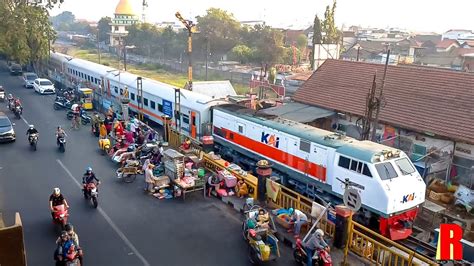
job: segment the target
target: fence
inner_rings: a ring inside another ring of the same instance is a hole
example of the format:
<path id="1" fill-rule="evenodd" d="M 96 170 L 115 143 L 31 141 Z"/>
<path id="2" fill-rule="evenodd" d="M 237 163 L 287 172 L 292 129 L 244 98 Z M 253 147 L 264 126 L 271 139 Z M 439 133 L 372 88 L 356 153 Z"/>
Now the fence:
<path id="1" fill-rule="evenodd" d="M 428 259 L 412 250 L 401 245 L 351 220 L 349 223 L 349 239 L 345 249 L 345 256 L 344 258 L 346 261 L 349 250 L 354 253 L 367 260 L 374 265 L 392 265 L 401 266 L 408 265 L 406 266 L 419 265 L 438 265 L 437 263 Z"/>
<path id="2" fill-rule="evenodd" d="M 204 163 L 205 167 L 210 170 L 215 172 L 226 169 L 230 172 L 239 180 L 244 180 L 244 181 L 247 185 L 249 189 L 249 194 L 252 198 L 256 199 L 257 197 L 257 191 L 258 181 L 257 177 L 254 176 L 249 174 L 245 175 L 243 175 L 226 167 L 226 161 L 222 160 L 223 159 L 217 160 L 212 158 L 211 155 L 205 153 L 201 153 Z"/>
<path id="3" fill-rule="evenodd" d="M 275 205 L 280 208 L 286 208 L 284 209 L 292 208 L 300 210 L 307 214 L 312 214 L 312 209 L 313 201 L 306 197 L 283 186 L 280 186 L 281 188 L 275 201 L 273 201 L 269 198 L 267 199 Z M 323 230 L 328 236 L 334 237 L 335 231 L 335 224 L 328 221 L 327 217 L 323 217 L 319 223 L 319 228 Z"/>

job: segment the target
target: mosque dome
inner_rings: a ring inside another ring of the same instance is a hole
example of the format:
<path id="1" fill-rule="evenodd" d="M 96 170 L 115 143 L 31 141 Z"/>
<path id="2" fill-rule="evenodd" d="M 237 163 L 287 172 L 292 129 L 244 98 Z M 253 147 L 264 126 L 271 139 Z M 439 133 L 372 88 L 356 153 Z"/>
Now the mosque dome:
<path id="1" fill-rule="evenodd" d="M 135 13 L 133 10 L 133 8 L 130 2 L 130 0 L 120 0 L 115 10 L 115 14 L 126 15 L 134 15 Z"/>

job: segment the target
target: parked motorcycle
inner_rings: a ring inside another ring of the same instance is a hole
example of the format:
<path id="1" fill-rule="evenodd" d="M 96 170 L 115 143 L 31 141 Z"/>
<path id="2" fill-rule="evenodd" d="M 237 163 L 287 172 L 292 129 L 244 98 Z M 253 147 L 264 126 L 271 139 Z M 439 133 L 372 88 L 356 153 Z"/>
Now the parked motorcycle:
<path id="1" fill-rule="evenodd" d="M 323 249 L 315 251 L 313 256 L 312 263 L 314 265 L 306 265 L 308 266 L 332 266 L 332 260 L 330 255 L 328 251 L 330 249 L 328 248 L 324 249 Z M 296 246 L 293 254 L 295 261 L 301 265 L 305 265 L 307 264 L 307 255 L 306 251 L 303 246 L 302 240 L 298 237 L 296 240 Z"/>
<path id="2" fill-rule="evenodd" d="M 88 114 L 84 111 L 81 111 L 81 123 L 84 125 L 89 124 L 91 121 L 91 117 L 87 115 Z M 74 114 L 72 110 L 69 110 L 67 113 L 67 119 L 72 120 L 74 116 Z"/>
<path id="3" fill-rule="evenodd" d="M 1 85 L 0 87 L 0 101 L 2 101 L 2 103 L 5 99 L 5 91 L 3 87 Z"/>
<path id="4" fill-rule="evenodd" d="M 35 151 L 37 150 L 38 134 L 31 134 L 29 137 L 29 141 L 31 148 Z"/>
<path id="5" fill-rule="evenodd" d="M 96 208 L 98 207 L 98 192 L 97 187 L 94 183 L 90 183 L 86 185 L 85 184 L 83 189 L 84 197 L 87 201 L 88 200 L 90 199 L 95 209 Z"/>
<path id="6" fill-rule="evenodd" d="M 69 216 L 68 211 L 64 204 L 60 204 L 62 205 L 54 206 L 53 209 L 54 209 L 53 222 L 62 226 L 63 229 L 66 224 L 67 224 L 68 216 Z"/>
<path id="7" fill-rule="evenodd" d="M 58 97 L 60 96 L 56 97 L 55 101 L 53 106 L 55 110 L 67 109 L 71 109 L 73 102 L 72 102 L 67 99 L 63 97 Z"/>
<path id="8" fill-rule="evenodd" d="M 22 111 L 22 107 L 20 106 L 16 106 L 14 110 L 15 117 L 18 119 L 21 119 Z"/>
<path id="9" fill-rule="evenodd" d="M 64 153 L 65 151 L 66 139 L 64 137 L 60 137 L 59 140 L 59 144 L 58 148 L 60 152 Z"/>

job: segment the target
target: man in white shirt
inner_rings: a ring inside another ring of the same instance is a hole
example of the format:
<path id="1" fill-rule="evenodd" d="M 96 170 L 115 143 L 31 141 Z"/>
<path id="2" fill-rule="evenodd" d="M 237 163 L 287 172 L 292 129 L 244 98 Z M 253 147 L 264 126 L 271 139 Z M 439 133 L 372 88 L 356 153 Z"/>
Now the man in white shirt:
<path id="1" fill-rule="evenodd" d="M 295 209 L 293 211 L 292 207 L 289 212 L 294 223 L 294 233 L 295 235 L 299 235 L 300 231 L 302 225 L 306 224 L 308 221 L 307 217 L 302 211 Z"/>

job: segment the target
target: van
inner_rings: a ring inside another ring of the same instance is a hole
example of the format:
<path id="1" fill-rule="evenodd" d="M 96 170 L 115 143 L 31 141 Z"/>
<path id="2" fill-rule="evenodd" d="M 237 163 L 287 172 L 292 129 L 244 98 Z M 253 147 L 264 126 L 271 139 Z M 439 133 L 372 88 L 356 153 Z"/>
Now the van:
<path id="1" fill-rule="evenodd" d="M 21 65 L 14 63 L 10 66 L 10 71 L 11 75 L 21 75 L 23 71 L 22 72 L 22 68 Z"/>

